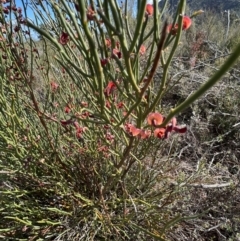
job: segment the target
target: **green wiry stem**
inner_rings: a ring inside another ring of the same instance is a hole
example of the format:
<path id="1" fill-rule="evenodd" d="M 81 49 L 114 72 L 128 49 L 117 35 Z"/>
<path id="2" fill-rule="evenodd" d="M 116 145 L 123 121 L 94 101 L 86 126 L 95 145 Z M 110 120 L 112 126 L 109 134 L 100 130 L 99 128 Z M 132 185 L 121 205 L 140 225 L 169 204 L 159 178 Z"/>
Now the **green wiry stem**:
<path id="1" fill-rule="evenodd" d="M 137 20 L 138 18 L 137 24 L 135 30 L 134 37 L 133 35 L 133 40 L 129 49 L 129 52 L 132 52 L 135 46 L 140 35 L 143 23 L 145 12 L 146 0 L 142 0 L 144 1 L 141 1 L 141 5 L 138 12 L 138 15 Z"/>
<path id="2" fill-rule="evenodd" d="M 166 36 L 166 32 L 167 24 L 166 22 L 165 25 L 163 29 L 161 38 L 158 45 L 158 49 L 156 53 L 152 68 L 151 69 L 151 70 L 146 83 L 141 91 L 140 95 L 137 99 L 136 101 L 128 111 L 128 112 L 125 116 L 117 125 L 118 126 L 119 126 L 127 119 L 134 109 L 136 109 L 141 102 L 142 100 L 142 98 L 145 92 L 152 80 L 158 64 L 164 44 Z M 148 108 L 148 113 L 153 109 L 151 109 Z M 142 117 L 144 118 L 140 118 L 143 120 L 145 119 L 145 116 Z"/>
<path id="3" fill-rule="evenodd" d="M 179 27 L 175 42 L 174 43 L 173 47 L 166 63 L 164 67 L 163 77 L 161 83 L 160 88 L 156 97 L 153 102 L 148 109 L 144 114 L 143 117 L 146 118 L 146 117 L 155 107 L 159 102 L 164 92 L 166 85 L 167 77 L 168 73 L 168 69 L 170 65 L 174 54 L 177 48 L 181 37 L 182 27 L 182 20 L 183 16 L 182 14 L 184 11 L 186 3 L 186 0 L 182 0 L 179 5 L 179 19 L 178 23 Z M 166 32 L 166 29 L 165 30 Z"/>
<path id="4" fill-rule="evenodd" d="M 119 7 L 118 9 L 116 1 L 110 0 L 109 3 L 112 13 L 116 28 L 120 31 L 121 35 L 123 31 L 123 29 L 122 16 L 121 18 Z"/>
<path id="5" fill-rule="evenodd" d="M 167 22 L 166 22 L 163 28 L 162 35 L 161 39 L 160 40 L 158 45 L 158 49 L 156 53 L 155 59 L 152 66 L 151 70 L 145 85 L 144 86 L 141 92 L 142 96 L 144 92 L 145 92 L 152 80 L 158 65 L 160 59 L 161 53 L 163 49 L 164 44 L 166 37 L 167 26 Z"/>
<path id="6" fill-rule="evenodd" d="M 101 107 L 101 113 L 103 114 L 104 112 L 105 98 L 103 94 L 103 87 L 104 77 L 101 65 L 100 60 L 94 40 L 88 26 L 87 16 L 86 14 L 85 3 L 82 1 L 78 1 L 79 5 L 82 26 L 87 38 L 92 56 L 93 57 L 92 60 L 94 59 L 95 65 L 95 69 L 97 77 L 94 78 L 95 81 L 99 88 L 99 99 Z"/>

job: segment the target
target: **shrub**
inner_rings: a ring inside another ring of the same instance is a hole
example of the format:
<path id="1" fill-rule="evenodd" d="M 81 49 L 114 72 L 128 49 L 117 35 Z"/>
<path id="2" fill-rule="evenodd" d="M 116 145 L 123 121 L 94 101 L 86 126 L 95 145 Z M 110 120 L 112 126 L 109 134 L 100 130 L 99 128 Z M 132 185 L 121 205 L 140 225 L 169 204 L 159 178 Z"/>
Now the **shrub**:
<path id="1" fill-rule="evenodd" d="M 155 2 L 153 6 L 146 5 L 146 1 L 138 1 L 137 19 L 135 29 L 130 29 L 128 23 L 128 7 L 118 7 L 117 1 L 103 1 L 85 3 L 81 1 L 65 1 L 31 2 L 36 15 L 35 22 L 23 17 L 23 11 L 12 4 L 7 7 L 3 4 L 2 25 L 2 41 L 1 98 L 2 114 L 0 131 L 2 177 L 1 178 L 1 231 L 4 238 L 64 240 L 144 240 L 164 240 L 168 229 L 177 223 L 190 217 L 172 208 L 181 196 L 181 191 L 186 181 L 193 181 L 194 177 L 187 178 L 184 174 L 175 176 L 178 166 L 172 161 L 171 142 L 181 143 L 182 134 L 186 132 L 186 126 L 178 125 L 175 116 L 195 101 L 207 90 L 216 83 L 237 58 L 239 53 L 235 52 L 215 75 L 187 99 L 170 111 L 162 105 L 163 96 L 177 83 L 168 82 L 168 75 L 172 60 L 179 43 L 182 31 L 190 26 L 183 25 L 182 20 L 186 1 L 182 0 L 179 4 L 174 21 L 171 25 L 160 21 L 162 13 L 158 13 Z M 161 66 L 162 70 L 161 82 L 154 82 L 155 71 Z M 37 42 L 30 37 L 33 30 L 41 36 L 41 41 Z M 16 19 L 16 26 L 9 24 L 14 15 Z M 43 27 L 39 27 L 36 21 L 40 21 Z"/>

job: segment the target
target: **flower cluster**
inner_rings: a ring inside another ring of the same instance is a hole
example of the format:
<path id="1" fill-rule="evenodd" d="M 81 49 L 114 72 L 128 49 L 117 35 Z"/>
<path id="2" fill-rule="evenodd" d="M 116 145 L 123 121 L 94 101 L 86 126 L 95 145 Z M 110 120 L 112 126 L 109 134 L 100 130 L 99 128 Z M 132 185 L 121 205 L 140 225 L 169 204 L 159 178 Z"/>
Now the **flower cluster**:
<path id="1" fill-rule="evenodd" d="M 177 124 L 177 120 L 175 117 L 164 127 L 156 128 L 154 131 L 154 136 L 161 139 L 165 139 L 168 138 L 171 132 L 181 133 L 185 133 L 187 131 L 187 127 L 185 126 L 178 126 Z M 155 127 L 157 127 L 163 123 L 165 119 L 165 117 L 159 113 L 150 113 L 148 116 L 147 120 L 149 125 L 151 125 Z"/>
<path id="2" fill-rule="evenodd" d="M 114 58 L 120 59 L 122 58 L 122 54 L 119 41 L 115 41 L 114 38 L 105 38 L 105 46 L 110 52 L 110 57 L 102 58 L 100 60 L 101 66 L 103 67 L 107 65 L 110 61 L 112 59 L 116 59 Z M 68 33 L 63 31 L 62 31 L 60 36 L 59 37 L 58 41 L 61 45 L 65 45 L 70 41 L 70 37 Z M 91 6 L 87 8 L 87 20 L 90 21 L 101 21 L 96 19 L 96 13 Z M 147 4 L 146 7 L 146 13 L 149 17 L 150 16 L 153 14 L 153 6 L 149 4 Z M 139 49 L 139 53 L 141 56 L 145 54 L 146 50 L 146 47 L 143 45 L 141 45 Z M 79 7 L 78 4 L 75 4 L 76 10 L 79 11 Z M 78 38 L 77 34 L 75 37 Z"/>
<path id="3" fill-rule="evenodd" d="M 135 127 L 133 124 L 127 123 L 126 122 L 125 127 L 126 132 L 128 132 L 130 134 L 135 137 L 137 136 L 141 138 L 142 139 L 146 139 L 151 136 L 151 132 L 150 130 L 146 130 Z"/>
<path id="4" fill-rule="evenodd" d="M 182 30 L 186 30 L 189 29 L 192 23 L 192 21 L 190 17 L 186 16 L 184 16 L 182 22 L 183 20 L 182 29 Z M 178 24 L 172 25 L 174 24 L 170 24 L 169 26 L 168 24 L 167 31 L 167 32 L 171 34 L 172 35 L 176 35 L 178 30 Z"/>
<path id="5" fill-rule="evenodd" d="M 120 45 L 119 41 L 117 41 L 113 43 L 112 42 L 110 38 L 106 38 L 105 41 L 105 45 L 107 49 L 111 49 L 110 50 L 111 55 L 110 58 L 104 58 L 100 60 L 101 62 L 102 67 L 106 65 L 108 62 L 109 64 L 110 59 L 113 58 L 113 59 L 116 58 L 121 59 L 122 57 L 122 53 L 120 49 Z"/>
<path id="6" fill-rule="evenodd" d="M 177 121 L 175 117 L 165 126 L 163 127 L 157 127 L 159 126 L 164 122 L 165 118 L 164 116 L 159 113 L 150 113 L 147 118 L 147 124 L 151 126 L 156 127 L 157 128 L 153 131 L 153 135 L 158 138 L 163 139 L 167 139 L 170 135 L 171 132 L 181 133 L 185 133 L 187 131 L 187 127 L 185 126 L 179 126 L 177 125 Z M 152 134 L 150 130 L 146 130 L 135 127 L 133 124 L 129 123 L 125 124 L 125 131 L 135 137 L 140 137 L 141 139 L 145 139 L 151 136 L 151 134 Z"/>

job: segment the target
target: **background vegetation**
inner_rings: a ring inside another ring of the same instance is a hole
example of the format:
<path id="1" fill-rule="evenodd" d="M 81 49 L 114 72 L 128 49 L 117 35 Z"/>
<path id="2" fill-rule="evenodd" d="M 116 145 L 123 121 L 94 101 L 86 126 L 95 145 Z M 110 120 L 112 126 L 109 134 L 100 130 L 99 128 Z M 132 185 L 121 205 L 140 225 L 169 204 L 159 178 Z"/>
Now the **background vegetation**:
<path id="1" fill-rule="evenodd" d="M 220 11 L 230 10 L 235 12 L 239 13 L 240 7 L 240 1 L 238 0 L 231 0 L 227 1 L 219 0 L 212 1 L 202 0 L 187 0 L 187 5 L 191 8 L 189 9 L 195 10 L 199 8 L 206 10 L 212 11 L 216 13 L 220 13 Z M 169 4 L 170 8 L 175 8 L 178 3 L 178 1 L 176 0 L 169 0 Z"/>

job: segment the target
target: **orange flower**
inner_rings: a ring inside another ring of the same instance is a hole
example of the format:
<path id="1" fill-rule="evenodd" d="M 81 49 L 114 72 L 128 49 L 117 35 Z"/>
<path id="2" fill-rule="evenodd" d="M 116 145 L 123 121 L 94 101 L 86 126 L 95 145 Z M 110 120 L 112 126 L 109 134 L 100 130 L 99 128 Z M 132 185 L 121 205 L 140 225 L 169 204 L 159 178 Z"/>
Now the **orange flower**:
<path id="1" fill-rule="evenodd" d="M 146 51 L 146 47 L 143 45 L 142 44 L 139 50 L 140 55 L 144 55 Z"/>
<path id="2" fill-rule="evenodd" d="M 171 119 L 171 121 L 165 126 L 160 128 L 156 128 L 154 131 L 154 136 L 161 139 L 164 139 L 168 138 L 171 132 L 184 133 L 187 131 L 187 127 L 185 126 L 178 126 L 177 124 L 177 120 L 175 117 Z M 147 121 L 149 125 L 155 126 L 155 127 L 160 125 L 164 122 L 165 118 L 165 117 L 158 113 L 150 113 L 147 118 Z"/>
<path id="3" fill-rule="evenodd" d="M 142 139 L 146 139 L 150 137 L 151 136 L 151 132 L 150 130 L 146 130 L 140 129 L 134 126 L 133 124 L 127 123 L 126 125 L 125 123 L 125 128 L 128 133 L 129 133 L 134 137 L 138 137 Z"/>
<path id="4" fill-rule="evenodd" d="M 192 23 L 192 21 L 190 17 L 186 16 L 184 16 L 183 19 L 183 24 L 182 28 L 183 30 L 187 30 L 189 27 L 190 29 L 190 27 Z"/>
<path id="5" fill-rule="evenodd" d="M 157 126 L 162 124 L 164 120 L 164 118 L 161 114 L 157 113 L 150 113 L 147 118 L 147 120 L 148 124 L 153 126 Z"/>
<path id="6" fill-rule="evenodd" d="M 108 97 L 111 95 L 116 87 L 115 83 L 112 81 L 110 81 L 104 91 L 105 96 Z"/>
<path id="7" fill-rule="evenodd" d="M 112 57 L 116 56 L 117 57 L 120 59 L 122 55 L 121 51 L 117 48 L 114 48 L 112 51 Z"/>
<path id="8" fill-rule="evenodd" d="M 154 136 L 161 139 L 165 138 L 166 130 L 165 128 L 156 128 L 154 131 Z"/>
<path id="9" fill-rule="evenodd" d="M 150 137 L 151 135 L 151 131 L 149 130 L 141 130 L 140 134 L 140 138 L 142 139 L 146 139 Z"/>
<path id="10" fill-rule="evenodd" d="M 132 135 L 133 136 L 137 136 L 141 133 L 141 129 L 137 128 L 133 125 L 132 124 L 129 130 L 129 131 Z"/>
<path id="11" fill-rule="evenodd" d="M 137 136 L 141 133 L 141 129 L 135 127 L 133 124 L 127 123 L 126 125 L 125 123 L 125 128 L 127 132 L 131 134 L 133 136 Z"/>
<path id="12" fill-rule="evenodd" d="M 159 138 L 162 139 L 164 138 L 165 139 L 169 137 L 171 132 L 181 133 L 185 133 L 187 131 L 187 127 L 185 126 L 177 126 L 177 121 L 175 117 L 167 124 L 167 126 L 166 127 L 158 128 L 157 127 L 154 131 L 154 136 Z"/>
<path id="13" fill-rule="evenodd" d="M 184 16 L 183 19 L 182 30 L 186 30 L 191 26 L 192 22 L 191 18 L 187 16 Z M 173 35 L 176 35 L 178 30 L 178 24 L 175 24 L 174 27 L 171 23 L 169 26 L 168 24 L 167 31 L 167 32 Z"/>
<path id="14" fill-rule="evenodd" d="M 154 11 L 154 8 L 152 4 L 146 4 L 145 12 L 146 16 L 152 16 Z"/>

